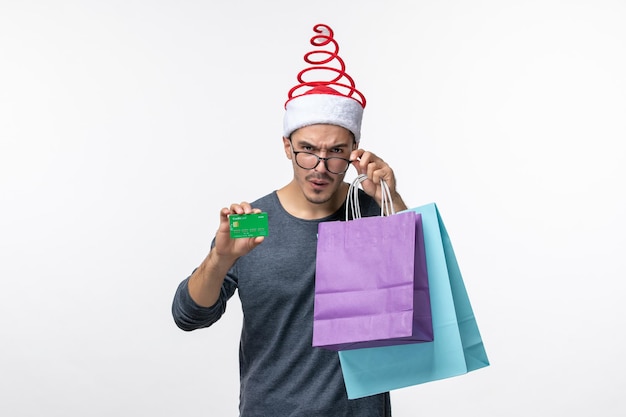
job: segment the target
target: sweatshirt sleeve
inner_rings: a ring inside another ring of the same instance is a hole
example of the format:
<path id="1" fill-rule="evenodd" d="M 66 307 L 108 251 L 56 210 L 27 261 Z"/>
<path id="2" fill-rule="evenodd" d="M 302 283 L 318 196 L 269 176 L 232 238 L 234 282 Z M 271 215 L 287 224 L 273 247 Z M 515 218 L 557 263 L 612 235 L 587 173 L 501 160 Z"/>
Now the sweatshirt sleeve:
<path id="1" fill-rule="evenodd" d="M 179 328 L 186 331 L 190 331 L 210 326 L 220 319 L 225 311 L 228 299 L 233 295 L 237 287 L 236 281 L 229 274 L 226 277 L 222 286 L 219 297 L 215 304 L 210 307 L 204 307 L 197 304 L 190 296 L 188 286 L 189 277 L 182 281 L 177 288 L 172 305 L 172 313 L 174 321 Z"/>

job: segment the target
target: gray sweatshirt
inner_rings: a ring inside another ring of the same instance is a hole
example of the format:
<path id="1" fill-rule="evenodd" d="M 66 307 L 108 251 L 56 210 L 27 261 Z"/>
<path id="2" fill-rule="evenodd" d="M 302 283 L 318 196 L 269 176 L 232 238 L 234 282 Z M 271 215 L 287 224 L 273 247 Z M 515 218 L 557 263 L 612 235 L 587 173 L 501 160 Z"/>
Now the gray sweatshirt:
<path id="1" fill-rule="evenodd" d="M 181 282 L 174 297 L 172 311 L 175 322 L 182 329 L 188 331 L 210 326 L 222 316 L 229 298 L 238 290 L 244 316 L 240 342 L 240 417 L 391 417 L 389 393 L 351 400 L 347 398 L 337 352 L 312 347 L 312 334 L 317 230 L 319 222 L 344 220 L 345 208 L 324 219 L 312 220 L 299 219 L 286 212 L 274 192 L 252 203 L 252 206 L 268 213 L 269 233 L 264 242 L 244 257 L 240 258 L 226 276 L 219 299 L 214 306 L 206 308 L 197 305 L 190 297 L 187 286 L 188 278 Z M 380 207 L 368 196 L 360 190 L 361 216 L 380 215 Z"/>

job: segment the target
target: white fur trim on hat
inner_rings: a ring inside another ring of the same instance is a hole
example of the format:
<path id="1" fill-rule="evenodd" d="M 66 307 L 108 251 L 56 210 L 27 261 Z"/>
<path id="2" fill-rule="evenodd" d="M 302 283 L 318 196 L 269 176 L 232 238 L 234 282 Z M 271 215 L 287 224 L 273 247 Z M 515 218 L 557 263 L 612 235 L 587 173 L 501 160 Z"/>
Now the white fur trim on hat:
<path id="1" fill-rule="evenodd" d="M 283 136 L 289 138 L 294 131 L 302 127 L 317 124 L 329 124 L 343 127 L 353 133 L 356 142 L 358 143 L 360 139 L 363 110 L 362 104 L 352 98 L 339 95 L 329 94 L 305 94 L 289 100 L 285 107 L 286 109 L 283 124 Z"/>

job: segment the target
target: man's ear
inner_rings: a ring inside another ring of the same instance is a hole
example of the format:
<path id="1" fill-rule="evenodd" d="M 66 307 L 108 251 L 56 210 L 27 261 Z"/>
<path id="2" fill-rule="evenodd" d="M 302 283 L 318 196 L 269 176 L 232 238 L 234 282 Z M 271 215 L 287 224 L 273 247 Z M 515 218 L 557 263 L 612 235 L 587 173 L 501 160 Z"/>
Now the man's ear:
<path id="1" fill-rule="evenodd" d="M 284 137 L 282 138 L 283 140 L 284 150 L 287 157 L 287 158 L 291 160 L 292 159 L 291 142 L 289 138 Z"/>

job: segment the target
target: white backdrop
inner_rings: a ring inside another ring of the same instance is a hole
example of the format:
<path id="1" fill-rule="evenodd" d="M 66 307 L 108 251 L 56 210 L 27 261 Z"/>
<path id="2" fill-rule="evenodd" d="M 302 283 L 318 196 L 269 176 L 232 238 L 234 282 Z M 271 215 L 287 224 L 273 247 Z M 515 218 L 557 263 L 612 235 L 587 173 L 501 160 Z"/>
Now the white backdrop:
<path id="1" fill-rule="evenodd" d="M 349 71 L 368 99 L 361 146 L 382 156 L 394 167 L 403 196 L 411 206 L 437 202 L 449 230 L 492 366 L 467 375 L 392 392 L 394 416 L 506 416 L 625 415 L 623 392 L 626 381 L 623 292 L 626 200 L 624 193 L 626 120 L 626 4 L 620 0 L 538 1 L 294 1 L 0 1 L 0 393 L 0 416 L 236 416 L 238 397 L 237 348 L 241 315 L 236 299 L 230 304 L 225 318 L 210 329 L 186 333 L 175 328 L 169 308 L 176 287 L 206 255 L 222 207 L 236 201 L 256 199 L 290 180 L 291 169 L 281 150 L 282 106 L 307 53 L 314 23 L 328 23 L 334 30 Z"/>

